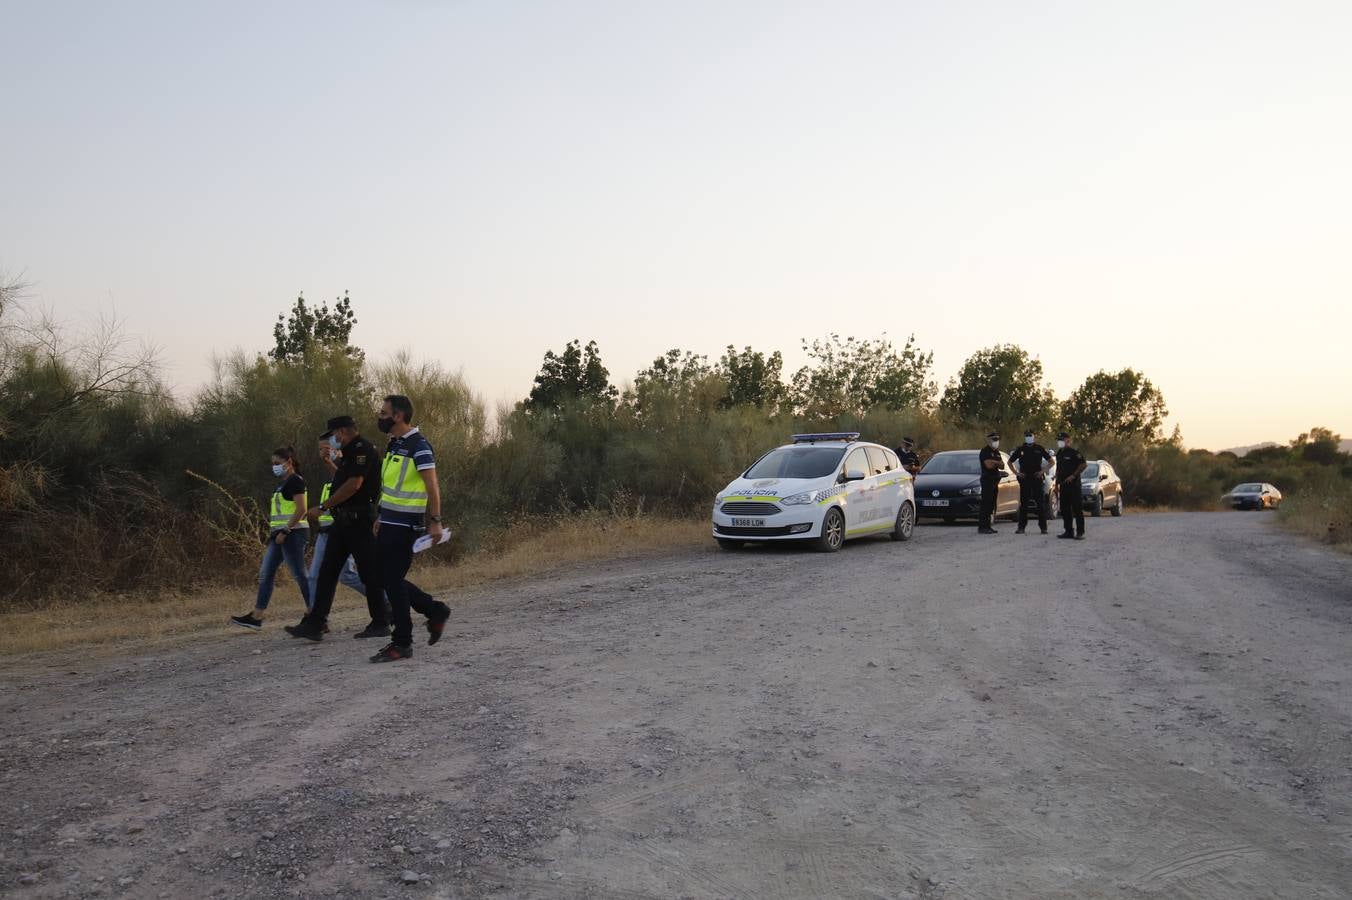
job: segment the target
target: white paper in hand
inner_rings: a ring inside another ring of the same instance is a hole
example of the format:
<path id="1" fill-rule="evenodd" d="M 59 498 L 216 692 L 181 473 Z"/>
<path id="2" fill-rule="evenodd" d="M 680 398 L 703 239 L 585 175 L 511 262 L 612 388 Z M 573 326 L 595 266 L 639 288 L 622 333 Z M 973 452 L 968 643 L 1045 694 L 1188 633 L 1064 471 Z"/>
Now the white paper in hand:
<path id="1" fill-rule="evenodd" d="M 431 534 L 426 534 L 416 539 L 413 545 L 413 552 L 418 553 L 426 550 L 435 545 L 447 542 L 451 537 L 451 531 L 445 528 L 441 533 L 439 539 L 435 539 Z"/>

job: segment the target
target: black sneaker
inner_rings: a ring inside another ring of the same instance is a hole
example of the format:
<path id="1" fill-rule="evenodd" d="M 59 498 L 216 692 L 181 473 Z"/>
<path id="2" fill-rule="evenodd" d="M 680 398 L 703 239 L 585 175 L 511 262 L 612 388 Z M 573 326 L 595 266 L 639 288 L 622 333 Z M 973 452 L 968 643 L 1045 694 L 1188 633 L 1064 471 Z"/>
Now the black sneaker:
<path id="1" fill-rule="evenodd" d="M 445 626 L 450 616 L 449 608 L 443 617 L 435 620 L 430 618 L 426 621 L 426 627 L 429 633 L 428 646 L 434 645 L 439 642 L 443 634 Z"/>
<path id="2" fill-rule="evenodd" d="M 1041 527 L 1040 532 L 1042 535 L 1046 535 L 1049 533 L 1047 528 L 1042 528 Z"/>
<path id="3" fill-rule="evenodd" d="M 978 531 L 979 534 L 988 535 L 998 534 L 997 530 L 993 528 L 979 528 Z"/>
<path id="4" fill-rule="evenodd" d="M 285 626 L 285 631 L 293 637 L 318 642 L 323 640 L 323 631 L 321 627 L 311 622 L 307 619 L 302 619 L 301 622 L 293 626 Z"/>
<path id="5" fill-rule="evenodd" d="M 1085 535 L 1082 533 L 1077 533 L 1074 538 L 1076 540 L 1085 540 Z"/>
<path id="6" fill-rule="evenodd" d="M 1015 533 L 1019 535 L 1027 533 L 1024 527 L 1017 527 Z"/>
<path id="7" fill-rule="evenodd" d="M 372 623 L 366 626 L 362 631 L 358 632 L 352 636 L 356 639 L 361 639 L 381 637 L 389 637 L 391 634 L 391 630 L 388 625 Z"/>
<path id="8" fill-rule="evenodd" d="M 261 630 L 264 621 L 253 617 L 251 613 L 241 616 L 232 616 L 229 621 L 235 625 L 244 628 L 256 631 Z"/>
<path id="9" fill-rule="evenodd" d="M 402 647 L 391 642 L 370 658 L 371 663 L 383 663 L 404 660 L 412 657 L 412 647 Z"/>
<path id="10" fill-rule="evenodd" d="M 1057 539 L 1074 539 L 1075 535 L 1071 532 L 1062 532 L 1057 535 Z"/>

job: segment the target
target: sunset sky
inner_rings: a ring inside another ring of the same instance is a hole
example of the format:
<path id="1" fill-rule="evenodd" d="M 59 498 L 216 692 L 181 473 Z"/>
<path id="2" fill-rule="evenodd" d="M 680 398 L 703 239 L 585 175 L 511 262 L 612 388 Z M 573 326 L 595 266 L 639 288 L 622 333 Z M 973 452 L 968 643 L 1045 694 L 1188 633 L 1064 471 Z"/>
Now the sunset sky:
<path id="1" fill-rule="evenodd" d="M 1352 5 L 1345 2 L 942 3 L 630 2 L 22 3 L 1 1 L 0 269 L 33 281 L 32 301 L 76 325 L 112 311 L 162 351 L 166 377 L 185 398 L 208 377 L 212 352 L 266 349 L 273 318 L 301 292 L 318 301 L 350 290 L 360 321 L 355 338 L 376 359 L 402 348 L 460 370 L 490 403 L 523 396 L 546 349 L 595 338 L 617 383 L 674 346 L 717 357 L 726 344 L 784 351 L 789 370 L 803 362 L 799 341 L 829 333 L 916 341 L 933 354 L 941 385 L 979 347 L 1015 342 L 1039 357 L 1061 397 L 1098 369 L 1139 368 L 1162 388 L 1187 445 L 1213 448 L 1290 438 L 1316 424 L 1352 436 L 1352 55 Z"/>

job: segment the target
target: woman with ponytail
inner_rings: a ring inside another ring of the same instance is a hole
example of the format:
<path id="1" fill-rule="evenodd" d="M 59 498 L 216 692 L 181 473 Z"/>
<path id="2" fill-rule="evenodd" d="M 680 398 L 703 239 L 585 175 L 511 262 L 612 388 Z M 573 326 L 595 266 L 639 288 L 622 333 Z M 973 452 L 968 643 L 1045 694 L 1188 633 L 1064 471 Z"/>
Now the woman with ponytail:
<path id="1" fill-rule="evenodd" d="M 272 472 L 277 481 L 269 503 L 269 534 L 259 576 L 259 583 L 255 606 L 251 613 L 231 617 L 231 624 L 257 631 L 261 629 L 274 586 L 276 574 L 282 563 L 286 563 L 298 585 L 307 608 L 311 605 L 309 582 L 306 573 L 304 556 L 309 530 L 307 518 L 307 493 L 294 448 L 287 445 L 274 451 L 272 457 Z"/>

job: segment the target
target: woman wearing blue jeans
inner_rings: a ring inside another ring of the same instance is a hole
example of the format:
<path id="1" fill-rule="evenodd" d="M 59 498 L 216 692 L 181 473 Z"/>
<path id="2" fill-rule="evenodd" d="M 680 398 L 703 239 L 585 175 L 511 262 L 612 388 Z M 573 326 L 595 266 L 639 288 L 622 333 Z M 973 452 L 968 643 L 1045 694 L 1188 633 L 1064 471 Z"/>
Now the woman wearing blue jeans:
<path id="1" fill-rule="evenodd" d="M 251 613 L 231 617 L 232 624 L 253 630 L 260 630 L 273 590 L 277 571 L 284 561 L 296 580 L 307 608 L 312 604 L 304 556 L 310 527 L 306 520 L 307 498 L 305 482 L 298 469 L 294 447 L 283 447 L 273 452 L 272 473 L 279 480 L 270 500 L 268 541 L 260 569 L 259 584 L 255 606 Z"/>

